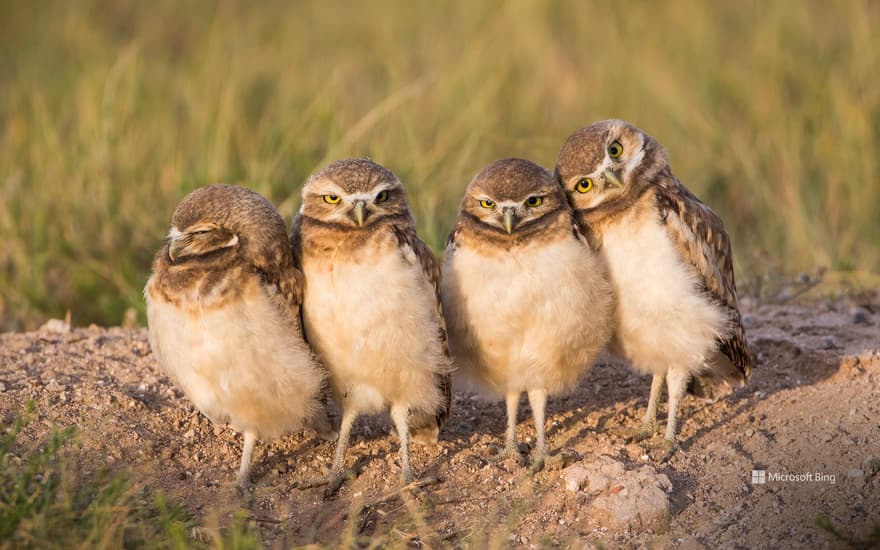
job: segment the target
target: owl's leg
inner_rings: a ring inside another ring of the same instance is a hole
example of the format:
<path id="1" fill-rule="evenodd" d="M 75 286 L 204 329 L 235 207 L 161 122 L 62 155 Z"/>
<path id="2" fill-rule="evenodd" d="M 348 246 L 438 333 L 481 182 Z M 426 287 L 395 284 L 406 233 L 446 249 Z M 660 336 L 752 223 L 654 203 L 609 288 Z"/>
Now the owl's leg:
<path id="1" fill-rule="evenodd" d="M 649 398 L 647 410 L 639 426 L 634 428 L 629 427 L 625 427 L 613 430 L 612 433 L 622 438 L 628 442 L 639 442 L 650 438 L 659 432 L 659 426 L 656 419 L 661 395 L 665 381 L 665 376 L 661 374 L 655 374 L 652 379 L 652 383 Z"/>
<path id="2" fill-rule="evenodd" d="M 350 433 L 358 414 L 351 408 L 343 407 L 342 418 L 333 464 L 327 481 L 328 485 L 325 495 L 331 496 L 337 492 L 346 479 L 350 477 L 350 473 L 345 470 L 345 452 L 349 444 L 350 438 Z"/>
<path id="3" fill-rule="evenodd" d="M 507 425 L 505 443 L 505 453 L 512 454 L 520 455 L 518 449 L 516 442 L 516 426 L 520 396 L 519 392 L 511 392 L 506 395 L 506 407 Z"/>
<path id="4" fill-rule="evenodd" d="M 665 376 L 661 374 L 655 374 L 652 379 L 651 387 L 647 409 L 640 427 L 630 434 L 629 441 L 641 441 L 651 438 L 654 434 L 659 432 L 659 426 L 657 422 L 657 414 L 660 400 L 665 380 Z"/>
<path id="5" fill-rule="evenodd" d="M 423 445 L 430 445 L 437 444 L 439 440 L 439 424 L 435 415 L 429 415 L 423 412 L 411 414 L 409 424 L 410 437 L 413 442 Z"/>
<path id="6" fill-rule="evenodd" d="M 409 447 L 409 425 L 408 421 L 409 413 L 408 407 L 396 404 L 391 406 L 391 417 L 397 430 L 400 443 L 401 467 L 401 475 L 403 483 L 407 484 L 413 481 L 413 476 L 410 464 Z"/>
<path id="7" fill-rule="evenodd" d="M 243 494 L 247 494 L 249 489 L 249 476 L 256 439 L 256 433 L 245 431 L 240 466 L 236 479 L 236 485 Z"/>
<path id="8" fill-rule="evenodd" d="M 676 433 L 677 435 L 677 421 L 678 411 L 681 402 L 686 392 L 690 376 L 687 370 L 683 369 L 670 369 L 666 376 L 666 380 L 668 387 L 668 416 L 666 430 L 663 442 L 660 447 L 659 461 L 664 462 L 669 459 L 677 448 Z"/>
<path id="9" fill-rule="evenodd" d="M 545 438 L 545 415 L 547 396 L 546 390 L 542 389 L 532 389 L 528 391 L 528 398 L 532 410 L 536 431 L 536 446 L 532 454 L 532 464 L 529 471 L 534 474 L 543 469 L 546 460 L 548 456 Z"/>
<path id="10" fill-rule="evenodd" d="M 506 396 L 507 427 L 506 431 L 505 446 L 503 450 L 493 457 L 494 460 L 505 460 L 509 458 L 514 458 L 517 462 L 522 463 L 522 456 L 519 451 L 516 441 L 516 428 L 518 409 L 520 397 L 520 392 L 508 392 Z"/>
<path id="11" fill-rule="evenodd" d="M 655 374 L 652 379 L 652 383 L 646 413 L 643 419 L 643 425 L 646 429 L 650 429 L 652 434 L 658 430 L 658 426 L 656 417 L 659 407 L 660 398 L 665 380 L 663 375 Z"/>

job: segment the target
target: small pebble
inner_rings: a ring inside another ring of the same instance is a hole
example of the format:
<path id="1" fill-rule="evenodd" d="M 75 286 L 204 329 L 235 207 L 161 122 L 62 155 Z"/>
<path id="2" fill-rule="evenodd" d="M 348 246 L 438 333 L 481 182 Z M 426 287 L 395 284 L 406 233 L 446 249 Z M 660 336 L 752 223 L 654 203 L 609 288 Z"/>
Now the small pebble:
<path id="1" fill-rule="evenodd" d="M 858 324 L 869 324 L 869 312 L 865 308 L 859 307 L 855 307 L 850 310 L 851 319 L 853 323 Z"/>

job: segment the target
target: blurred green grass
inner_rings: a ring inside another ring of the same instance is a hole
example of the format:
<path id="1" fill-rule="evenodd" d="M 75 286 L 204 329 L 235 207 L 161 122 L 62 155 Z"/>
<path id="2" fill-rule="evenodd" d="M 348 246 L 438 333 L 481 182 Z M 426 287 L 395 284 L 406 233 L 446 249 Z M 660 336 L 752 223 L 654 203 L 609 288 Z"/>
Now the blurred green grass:
<path id="1" fill-rule="evenodd" d="M 563 139 L 578 127 L 602 118 L 621 117 L 642 127 L 666 145 L 679 178 L 721 214 L 733 235 L 739 277 L 743 282 L 771 271 L 787 273 L 815 268 L 876 273 L 880 268 L 880 159 L 880 44 L 873 29 L 880 28 L 880 4 L 868 1 L 572 2 L 273 2 L 80 1 L 0 2 L 0 255 L 0 330 L 27 328 L 72 309 L 74 323 L 119 324 L 127 308 L 143 309 L 141 291 L 175 205 L 191 188 L 219 181 L 246 185 L 270 197 L 289 222 L 298 205 L 298 191 L 307 175 L 335 158 L 367 155 L 397 172 L 407 186 L 422 236 L 439 252 L 452 225 L 463 188 L 480 167 L 501 156 L 523 156 L 551 167 Z"/>

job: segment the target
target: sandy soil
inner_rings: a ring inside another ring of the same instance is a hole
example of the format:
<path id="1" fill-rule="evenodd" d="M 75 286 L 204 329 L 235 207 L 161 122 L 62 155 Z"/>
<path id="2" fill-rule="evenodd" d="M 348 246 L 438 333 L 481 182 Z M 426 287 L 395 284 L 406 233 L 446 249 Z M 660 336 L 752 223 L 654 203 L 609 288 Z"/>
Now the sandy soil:
<path id="1" fill-rule="evenodd" d="M 7 426 L 28 398 L 36 399 L 39 418 L 19 437 L 23 446 L 34 445 L 52 424 L 78 426 L 81 436 L 80 464 L 86 471 L 125 468 L 149 486 L 165 491 L 196 515 L 223 519 L 238 507 L 248 508 L 267 545 L 284 547 L 315 542 L 333 544 L 354 535 L 439 546 L 483 546 L 488 542 L 517 547 L 574 546 L 717 548 L 826 547 L 834 541 L 814 523 L 818 516 L 828 517 L 842 532 L 862 534 L 880 518 L 880 291 L 871 295 L 804 305 L 744 304 L 748 334 L 760 361 L 748 386 L 710 401 L 689 396 L 684 403 L 681 450 L 666 464 L 652 464 L 672 481 L 670 519 L 652 529 L 598 526 L 586 513 L 589 495 L 564 490 L 562 466 L 598 455 L 612 456 L 632 469 L 651 461 L 642 445 L 625 443 L 613 430 L 633 425 L 643 413 L 651 380 L 605 357 L 570 395 L 551 400 L 548 415 L 549 444 L 555 456 L 546 469 L 533 477 L 516 463 L 488 461 L 504 437 L 503 405 L 464 394 L 454 396 L 454 411 L 438 445 L 414 448 L 414 465 L 423 477 L 437 476 L 442 480 L 416 493 L 400 492 L 397 442 L 385 417 L 364 418 L 356 424 L 348 462 L 361 472 L 332 499 L 324 499 L 322 488 L 298 489 L 297 484 L 326 472 L 334 446 L 308 432 L 257 445 L 252 499 L 241 500 L 232 484 L 240 453 L 241 436 L 200 416 L 156 367 L 144 330 L 88 328 L 61 333 L 47 331 L 0 335 L 0 420 Z M 752 469 L 774 474 L 811 474 L 813 480 L 752 483 Z M 531 443 L 534 432 L 524 398 L 518 430 L 520 439 Z"/>

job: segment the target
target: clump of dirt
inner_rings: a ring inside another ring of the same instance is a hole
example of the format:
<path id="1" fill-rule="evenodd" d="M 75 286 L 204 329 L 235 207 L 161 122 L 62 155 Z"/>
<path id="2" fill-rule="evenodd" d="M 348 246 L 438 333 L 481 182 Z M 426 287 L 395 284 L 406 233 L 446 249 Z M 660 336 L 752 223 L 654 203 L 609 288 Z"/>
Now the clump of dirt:
<path id="1" fill-rule="evenodd" d="M 526 547 L 577 543 L 658 547 L 816 547 L 830 544 L 829 534 L 815 526 L 817 517 L 828 518 L 841 532 L 861 534 L 880 521 L 880 300 L 876 294 L 860 301 L 828 301 L 806 305 L 744 304 L 745 324 L 759 362 L 747 386 L 709 401 L 688 396 L 683 405 L 681 448 L 668 463 L 655 464 L 642 444 L 626 444 L 614 431 L 636 424 L 644 412 L 651 380 L 606 356 L 571 394 L 552 399 L 548 408 L 548 443 L 554 456 L 543 471 L 531 477 L 517 462 L 489 460 L 503 440 L 504 406 L 466 394 L 455 394 L 453 412 L 438 445 L 413 448 L 413 465 L 423 478 L 436 477 L 441 481 L 416 491 L 400 491 L 397 441 L 384 416 L 361 419 L 355 428 L 347 463 L 360 473 L 333 498 L 325 499 L 322 488 L 298 489 L 298 484 L 327 472 L 334 446 L 307 432 L 259 444 L 252 476 L 255 486 L 251 499 L 241 500 L 233 486 L 242 437 L 203 418 L 169 382 L 152 359 L 145 330 L 49 327 L 41 332 L 0 335 L 0 419 L 8 426 L 29 399 L 35 399 L 40 421 L 31 423 L 19 439 L 25 447 L 39 441 L 52 424 L 76 426 L 81 434 L 80 466 L 86 471 L 124 468 L 150 486 L 160 488 L 195 514 L 222 518 L 241 507 L 249 508 L 268 546 L 326 543 L 362 536 L 456 546 L 489 542 Z M 624 488 L 638 486 L 664 492 L 668 512 L 645 522 L 602 516 L 596 511 Z M 611 460 L 616 478 L 590 492 L 590 481 L 568 491 L 565 470 L 579 464 L 588 469 Z M 530 445 L 535 434 L 524 398 L 517 436 Z M 662 481 L 647 485 L 635 483 L 646 472 Z"/>

